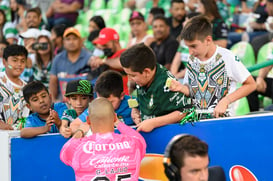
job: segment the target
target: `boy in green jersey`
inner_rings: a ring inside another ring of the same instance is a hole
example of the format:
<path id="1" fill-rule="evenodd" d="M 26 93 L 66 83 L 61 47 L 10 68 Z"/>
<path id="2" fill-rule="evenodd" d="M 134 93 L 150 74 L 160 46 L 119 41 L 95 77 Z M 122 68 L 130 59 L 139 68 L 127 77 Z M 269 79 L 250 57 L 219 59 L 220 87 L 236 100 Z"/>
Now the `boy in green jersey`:
<path id="1" fill-rule="evenodd" d="M 73 129 L 69 127 L 71 122 L 75 119 L 81 114 L 88 108 L 88 104 L 93 100 L 93 90 L 92 86 L 88 80 L 74 80 L 69 82 L 68 83 L 66 89 L 66 93 L 65 95 L 67 98 L 70 105 L 72 109 L 67 109 L 69 110 L 64 111 L 62 118 L 62 124 L 60 129 L 60 133 L 65 137 L 67 138 L 73 135 L 75 132 L 73 134 Z"/>
<path id="2" fill-rule="evenodd" d="M 132 117 L 137 125 L 137 130 L 139 131 L 150 132 L 155 128 L 180 121 L 186 114 L 181 114 L 185 107 L 189 106 L 189 100 L 183 93 L 177 92 L 172 92 L 169 90 L 168 79 L 175 79 L 173 75 L 163 66 L 156 63 L 156 59 L 152 49 L 142 43 L 137 45 L 133 46 L 121 54 L 120 61 L 122 66 L 124 70 L 128 75 L 130 79 L 137 83 L 137 96 L 139 103 L 139 109 L 133 108 L 132 112 Z"/>

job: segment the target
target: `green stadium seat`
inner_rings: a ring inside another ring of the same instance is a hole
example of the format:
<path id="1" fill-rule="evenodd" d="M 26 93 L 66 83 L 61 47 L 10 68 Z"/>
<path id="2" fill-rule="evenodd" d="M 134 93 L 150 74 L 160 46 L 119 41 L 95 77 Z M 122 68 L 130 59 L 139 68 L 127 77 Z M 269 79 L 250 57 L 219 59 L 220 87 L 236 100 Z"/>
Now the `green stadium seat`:
<path id="1" fill-rule="evenodd" d="M 160 0 L 158 4 L 158 6 L 164 9 L 165 11 L 165 17 L 167 17 L 171 16 L 170 12 L 169 11 L 171 4 L 170 0 Z"/>
<path id="2" fill-rule="evenodd" d="M 89 35 L 88 28 L 85 28 L 87 27 L 81 24 L 77 24 L 73 27 L 76 28 L 80 33 L 82 38 L 85 38 Z"/>
<path id="3" fill-rule="evenodd" d="M 273 53 L 273 42 L 270 42 L 262 46 L 258 52 L 257 60 L 257 64 L 260 63 L 264 62 L 264 61 L 268 60 L 269 55 Z M 261 107 L 266 107 L 271 104 L 272 104 L 272 99 L 265 97 L 261 95 L 259 95 L 259 97 L 260 101 L 264 104 L 262 105 L 259 106 Z M 271 69 L 272 70 L 268 73 L 268 77 L 269 77 L 273 78 L 273 70 Z M 258 73 L 257 74 L 258 76 Z"/>
<path id="4" fill-rule="evenodd" d="M 247 67 L 249 67 L 255 65 L 255 56 L 254 51 L 251 45 L 247 42 L 245 42 L 241 41 L 233 45 L 230 50 L 237 56 L 238 56 L 241 62 Z M 254 75 L 253 72 L 252 75 Z"/>
<path id="5" fill-rule="evenodd" d="M 233 45 L 230 50 L 237 56 L 238 56 L 241 62 L 247 67 L 249 67 L 255 65 L 255 58 L 254 51 L 251 45 L 247 42 L 242 41 Z M 244 97 L 234 103 L 235 105 L 235 115 L 238 116 L 249 114 L 250 110 L 247 98 L 245 97 Z M 238 84 L 237 86 L 238 88 L 242 85 Z"/>
<path id="6" fill-rule="evenodd" d="M 94 11 L 102 9 L 105 9 L 106 7 L 105 1 L 103 0 L 92 0 L 91 4 L 90 5 L 90 9 Z"/>
<path id="7" fill-rule="evenodd" d="M 132 12 L 129 8 L 124 8 L 124 10 L 123 8 L 119 14 L 119 18 L 117 19 L 117 23 L 122 24 L 129 24 L 129 19 Z"/>
<path id="8" fill-rule="evenodd" d="M 245 97 L 242 98 L 238 100 L 234 103 L 235 105 L 235 115 L 238 116 L 245 115 L 251 112 L 250 111 L 250 110 L 247 98 Z"/>
<path id="9" fill-rule="evenodd" d="M 107 4 L 107 9 L 111 9 L 113 13 L 119 13 L 123 8 L 123 1 L 121 0 L 109 0 Z"/>
<path id="10" fill-rule="evenodd" d="M 80 10 L 79 15 L 76 21 L 76 24 L 78 24 L 82 25 L 87 28 L 89 24 L 89 21 L 93 14 L 93 11 L 92 10 L 89 10 L 85 11 L 81 11 Z"/>
<path id="11" fill-rule="evenodd" d="M 270 42 L 264 45 L 259 49 L 257 59 L 257 63 L 260 63 L 265 61 L 268 60 L 269 55 L 271 55 L 273 51 L 273 42 Z M 273 71 L 270 71 L 269 76 L 273 77 Z"/>
<path id="12" fill-rule="evenodd" d="M 112 13 L 111 9 L 101 9 L 96 11 L 95 10 L 94 15 L 98 15 L 102 16 L 105 22 L 107 27 L 111 27 L 116 23 L 115 20 L 116 20 Z"/>

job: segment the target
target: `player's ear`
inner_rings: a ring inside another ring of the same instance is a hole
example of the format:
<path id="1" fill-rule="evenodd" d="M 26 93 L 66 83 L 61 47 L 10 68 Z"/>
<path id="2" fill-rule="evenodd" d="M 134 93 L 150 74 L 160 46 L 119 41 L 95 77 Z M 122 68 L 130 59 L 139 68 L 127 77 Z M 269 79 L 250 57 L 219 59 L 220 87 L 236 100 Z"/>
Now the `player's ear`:
<path id="1" fill-rule="evenodd" d="M 114 122 L 118 121 L 118 117 L 116 113 L 115 112 L 114 118 Z"/>
<path id="2" fill-rule="evenodd" d="M 89 116 L 87 116 L 86 121 L 87 124 L 90 125 L 91 125 L 91 122 Z"/>

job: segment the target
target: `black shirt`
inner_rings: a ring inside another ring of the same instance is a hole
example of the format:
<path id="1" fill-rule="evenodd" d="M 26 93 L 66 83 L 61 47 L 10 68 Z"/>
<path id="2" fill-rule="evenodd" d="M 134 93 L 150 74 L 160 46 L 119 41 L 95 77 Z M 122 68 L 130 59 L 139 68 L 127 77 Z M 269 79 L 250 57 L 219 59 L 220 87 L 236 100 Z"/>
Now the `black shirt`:
<path id="1" fill-rule="evenodd" d="M 156 44 L 158 43 L 154 42 L 150 45 L 153 50 L 155 53 L 157 60 L 158 63 L 162 65 L 171 64 L 174 57 L 177 51 L 179 44 L 174 37 L 173 37 L 169 35 L 161 44 Z"/>
<path id="2" fill-rule="evenodd" d="M 181 21 L 177 27 L 173 27 L 172 22 L 172 16 L 168 18 L 167 19 L 168 23 L 170 27 L 170 35 L 174 37 L 175 38 L 177 38 L 180 34 L 182 30 L 183 26 L 182 27 L 183 20 Z"/>

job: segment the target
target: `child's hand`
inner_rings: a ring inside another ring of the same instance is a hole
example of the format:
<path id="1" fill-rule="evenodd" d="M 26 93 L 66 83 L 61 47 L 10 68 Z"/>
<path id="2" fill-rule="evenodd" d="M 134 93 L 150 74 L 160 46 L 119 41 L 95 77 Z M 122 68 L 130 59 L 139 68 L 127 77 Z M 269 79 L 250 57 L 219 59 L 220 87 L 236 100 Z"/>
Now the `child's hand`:
<path id="1" fill-rule="evenodd" d="M 115 116 L 114 125 L 117 129 L 117 127 L 120 122 L 120 121 L 117 116 L 116 114 Z"/>
<path id="2" fill-rule="evenodd" d="M 155 124 L 154 123 L 156 120 L 156 118 L 153 118 L 145 120 L 138 124 L 137 125 L 137 131 L 150 132 L 155 128 L 156 128 Z"/>
<path id="3" fill-rule="evenodd" d="M 59 117 L 57 112 L 54 110 L 50 109 L 50 113 L 49 117 L 54 124 L 56 124 L 57 127 L 60 127 L 61 125 L 61 121 Z"/>
<path id="4" fill-rule="evenodd" d="M 140 123 L 141 122 L 141 118 L 140 111 L 136 108 L 132 108 L 131 115 L 132 120 L 133 120 L 136 125 Z"/>
<path id="5" fill-rule="evenodd" d="M 54 124 L 50 118 L 47 118 L 45 128 L 47 133 L 48 132 L 51 130 L 51 126 Z"/>
<path id="6" fill-rule="evenodd" d="M 13 130 L 13 127 L 10 125 L 1 120 L 0 121 L 0 130 Z"/>
<path id="7" fill-rule="evenodd" d="M 181 90 L 183 87 L 183 86 L 180 82 L 173 79 L 170 84 L 169 89 L 172 91 L 177 92 L 181 92 Z"/>
<path id="8" fill-rule="evenodd" d="M 216 118 L 224 116 L 225 113 L 228 107 L 229 103 L 229 101 L 227 97 L 225 97 L 221 99 L 215 108 L 213 114 L 214 117 Z"/>
<path id="9" fill-rule="evenodd" d="M 68 127 L 61 127 L 60 132 L 60 134 L 66 138 L 67 138 L 71 137 L 72 133 L 72 129 Z"/>
<path id="10" fill-rule="evenodd" d="M 180 83 L 179 81 L 173 80 L 172 81 L 170 85 L 169 89 L 174 92 L 180 92 L 186 95 L 187 96 L 189 96 L 190 92 L 189 87 Z"/>

